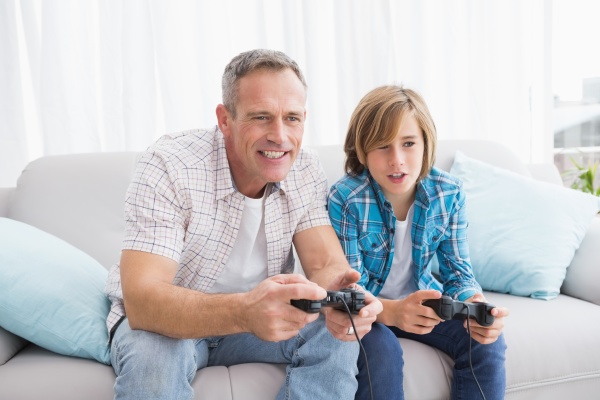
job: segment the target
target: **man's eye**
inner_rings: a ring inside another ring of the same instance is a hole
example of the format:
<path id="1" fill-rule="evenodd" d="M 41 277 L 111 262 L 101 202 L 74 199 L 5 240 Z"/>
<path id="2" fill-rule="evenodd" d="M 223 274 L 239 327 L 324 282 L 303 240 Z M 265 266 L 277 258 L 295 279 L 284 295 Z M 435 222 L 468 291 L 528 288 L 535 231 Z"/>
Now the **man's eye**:
<path id="1" fill-rule="evenodd" d="M 259 120 L 263 121 L 261 120 L 265 120 L 268 118 L 265 116 L 256 116 L 255 119 Z"/>

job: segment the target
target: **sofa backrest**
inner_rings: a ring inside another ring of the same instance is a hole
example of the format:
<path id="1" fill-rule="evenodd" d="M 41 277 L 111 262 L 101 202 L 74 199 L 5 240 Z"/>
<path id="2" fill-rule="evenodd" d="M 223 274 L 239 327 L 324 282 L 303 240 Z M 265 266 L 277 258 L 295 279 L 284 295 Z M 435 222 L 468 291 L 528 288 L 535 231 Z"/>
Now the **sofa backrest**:
<path id="1" fill-rule="evenodd" d="M 124 228 L 123 210 L 126 189 L 133 173 L 138 153 L 132 152 L 94 153 L 43 157 L 28 164 L 18 180 L 17 187 L 6 192 L 11 194 L 8 205 L 6 215 L 10 218 L 35 226 L 59 237 L 91 255 L 106 268 L 119 261 Z M 510 150 L 494 142 L 468 140 L 441 140 L 438 146 L 436 166 L 449 171 L 456 149 L 460 150 L 467 155 L 524 175 L 529 175 L 527 167 Z M 344 154 L 341 145 L 314 146 L 321 159 L 330 185 L 343 175 Z"/>
<path id="2" fill-rule="evenodd" d="M 18 179 L 17 186 L 11 196 L 7 216 L 37 227 L 66 241 L 89 254 L 107 268 L 119 260 L 124 227 L 123 211 L 126 189 L 131 178 L 137 156 L 136 152 L 117 152 L 115 153 L 95 153 L 53 156 L 47 156 L 33 161 L 27 165 Z"/>

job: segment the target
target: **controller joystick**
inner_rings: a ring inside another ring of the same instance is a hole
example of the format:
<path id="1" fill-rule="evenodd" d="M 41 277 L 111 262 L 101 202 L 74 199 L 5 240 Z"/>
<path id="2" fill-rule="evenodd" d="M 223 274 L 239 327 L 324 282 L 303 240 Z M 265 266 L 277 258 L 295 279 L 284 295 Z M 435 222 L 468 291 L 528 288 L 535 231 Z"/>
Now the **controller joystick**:
<path id="1" fill-rule="evenodd" d="M 439 317 L 445 320 L 449 320 L 454 319 L 459 320 L 463 320 L 469 317 L 476 320 L 479 325 L 486 327 L 492 325 L 495 319 L 491 312 L 494 307 L 494 305 L 487 303 L 472 303 L 457 301 L 448 296 L 443 296 L 439 299 L 431 299 L 425 300 L 422 304 L 433 309 Z"/>

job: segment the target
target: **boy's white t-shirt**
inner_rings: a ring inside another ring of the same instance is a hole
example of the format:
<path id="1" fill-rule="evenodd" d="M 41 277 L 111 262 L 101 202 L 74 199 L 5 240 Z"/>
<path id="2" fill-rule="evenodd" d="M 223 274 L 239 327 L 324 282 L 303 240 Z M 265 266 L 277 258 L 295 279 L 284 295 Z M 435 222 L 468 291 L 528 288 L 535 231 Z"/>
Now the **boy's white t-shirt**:
<path id="1" fill-rule="evenodd" d="M 237 293 L 250 291 L 262 281 L 267 278 L 267 247 L 264 223 L 264 207 L 265 197 L 259 199 L 254 199 L 246 197 L 238 235 L 233 248 L 224 269 L 211 288 L 210 293 Z M 265 188 L 265 193 L 269 192 Z"/>
<path id="2" fill-rule="evenodd" d="M 405 221 L 396 220 L 394 238 L 394 256 L 389 274 L 378 296 L 385 299 L 401 299 L 418 290 L 418 288 L 414 281 L 412 257 L 412 248 L 411 227 L 414 213 L 413 209 L 413 205 L 411 205 Z"/>

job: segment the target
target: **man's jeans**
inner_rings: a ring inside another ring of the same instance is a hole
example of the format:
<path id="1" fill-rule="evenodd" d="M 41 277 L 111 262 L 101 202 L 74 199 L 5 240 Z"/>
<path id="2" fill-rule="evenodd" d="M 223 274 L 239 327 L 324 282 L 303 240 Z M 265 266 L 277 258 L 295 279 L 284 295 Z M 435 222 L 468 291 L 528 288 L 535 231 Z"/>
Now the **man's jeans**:
<path id="1" fill-rule="evenodd" d="M 482 398 L 469 366 L 469 340 L 471 343 L 471 357 L 474 373 L 485 395 L 487 400 L 504 399 L 506 382 L 505 369 L 505 356 L 506 346 L 503 334 L 499 337 L 497 341 L 491 344 L 484 345 L 470 339 L 463 325 L 463 321 L 449 320 L 438 324 L 431 333 L 424 335 L 413 334 L 405 332 L 395 327 L 388 327 L 397 337 L 411 339 L 441 350 L 454 359 L 453 379 L 451 390 L 452 399 L 478 399 Z M 373 378 L 375 399 L 383 398 L 391 400 L 403 399 L 402 386 L 403 377 L 401 372 L 398 376 L 382 376 Z M 368 357 L 369 365 L 383 361 L 389 365 L 392 361 L 391 354 L 397 354 L 397 350 L 387 349 L 374 341 L 376 337 L 370 337 L 370 333 L 363 338 L 362 342 Z M 396 375 L 402 367 L 403 361 L 401 357 L 396 360 L 397 368 L 389 367 Z M 361 396 L 357 395 L 357 399 L 369 399 L 365 395 Z M 425 378 L 422 383 L 426 385 L 429 378 Z M 378 373 L 383 374 L 385 370 L 380 368 Z M 384 380 L 392 384 L 383 385 Z"/>
<path id="2" fill-rule="evenodd" d="M 287 364 L 285 382 L 276 399 L 303 399 L 312 400 L 322 398 L 353 399 L 357 388 L 357 360 L 359 348 L 357 342 L 343 342 L 334 338 L 326 328 L 322 314 L 318 320 L 304 327 L 295 338 L 279 342 L 266 342 L 251 334 L 239 334 L 219 337 L 180 340 L 141 330 L 131 330 L 127 319 L 123 320 L 114 334 L 111 349 L 111 362 L 116 374 L 115 399 L 194 399 L 194 394 L 191 384 L 197 370 L 209 366 L 225 366 L 253 362 L 276 363 Z"/>

